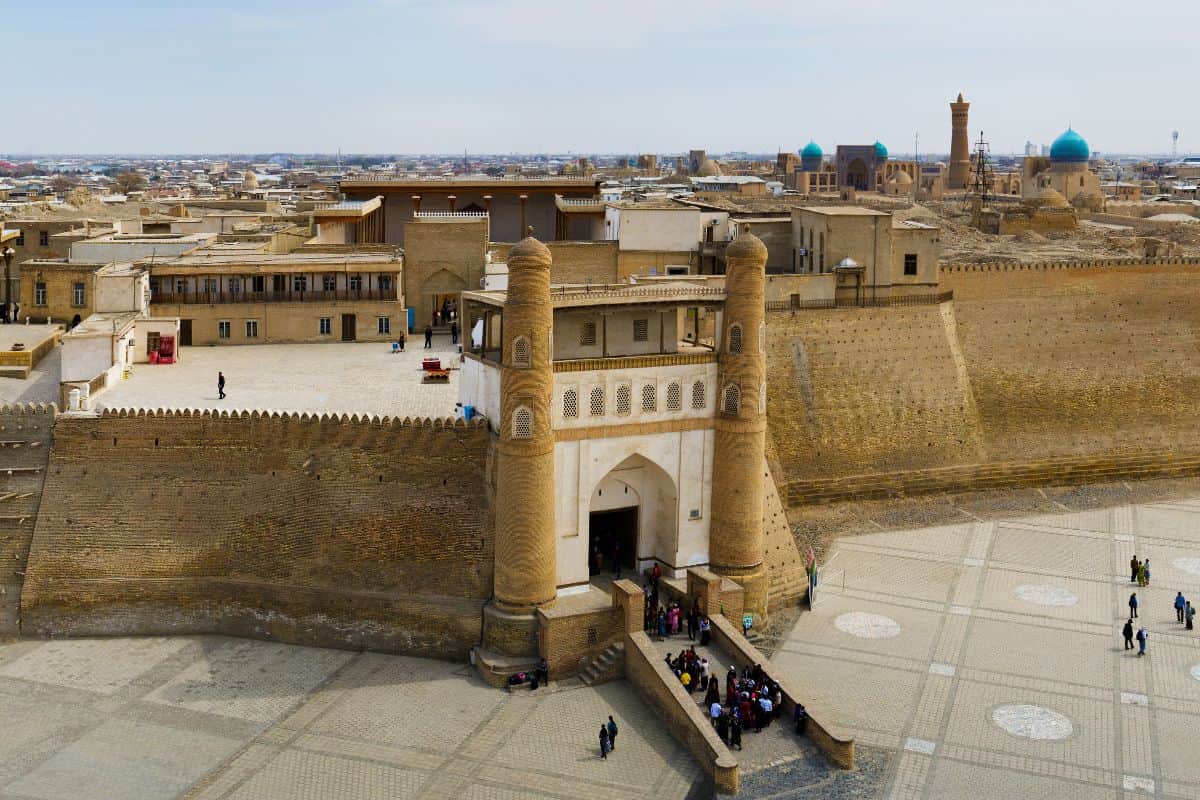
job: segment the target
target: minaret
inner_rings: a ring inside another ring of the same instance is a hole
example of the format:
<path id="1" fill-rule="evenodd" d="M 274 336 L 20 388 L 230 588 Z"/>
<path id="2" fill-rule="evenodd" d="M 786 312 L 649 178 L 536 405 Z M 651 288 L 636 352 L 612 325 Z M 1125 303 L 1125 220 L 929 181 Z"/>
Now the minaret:
<path id="1" fill-rule="evenodd" d="M 550 291 L 551 253 L 545 245 L 530 236 L 513 247 L 508 258 L 509 280 L 503 311 L 500 387 L 501 408 L 497 446 L 494 599 L 485 612 L 485 646 L 491 650 L 514 655 L 537 654 L 536 608 L 555 601 L 557 578 L 554 499 L 554 440 L 550 413 L 553 382 L 551 340 L 553 318 Z"/>
<path id="2" fill-rule="evenodd" d="M 950 104 L 952 115 L 952 134 L 948 182 L 948 189 L 966 189 L 971 169 L 969 150 L 968 115 L 970 104 L 964 101 L 960 92 L 956 101 Z"/>
<path id="3" fill-rule="evenodd" d="M 726 298 L 723 319 L 723 333 L 718 358 L 717 410 L 713 461 L 710 542 L 709 554 L 711 570 L 739 582 L 745 590 L 745 611 L 761 617 L 766 615 L 767 581 L 764 563 L 764 531 L 763 526 L 766 381 L 764 297 L 767 250 L 759 238 L 747 232 L 738 236 L 727 248 Z"/>

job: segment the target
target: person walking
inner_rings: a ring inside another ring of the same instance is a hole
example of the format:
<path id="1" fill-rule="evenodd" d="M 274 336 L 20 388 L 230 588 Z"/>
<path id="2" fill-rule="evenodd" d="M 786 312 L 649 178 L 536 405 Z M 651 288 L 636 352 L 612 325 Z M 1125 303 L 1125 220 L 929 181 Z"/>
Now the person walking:
<path id="1" fill-rule="evenodd" d="M 608 715 L 608 722 L 606 726 L 609 735 L 610 745 L 610 750 L 615 750 L 615 741 L 619 732 L 618 727 L 612 715 Z"/>
<path id="2" fill-rule="evenodd" d="M 1144 586 L 1149 586 L 1151 579 L 1150 559 L 1148 558 L 1143 562 L 1142 566 L 1144 573 Z"/>
<path id="3" fill-rule="evenodd" d="M 1131 559 L 1130 565 L 1131 571 L 1130 583 L 1137 583 L 1138 579 L 1140 564 L 1135 553 Z"/>
<path id="4" fill-rule="evenodd" d="M 1130 610 L 1130 618 L 1138 618 L 1138 611 L 1139 603 L 1136 592 L 1130 594 L 1130 597 L 1128 603 Z"/>
<path id="5" fill-rule="evenodd" d="M 426 326 L 424 333 L 424 349 L 432 349 L 432 343 L 433 331 L 432 326 Z"/>
<path id="6" fill-rule="evenodd" d="M 735 748 L 740 751 L 742 750 L 742 723 L 737 713 L 730 713 L 729 738 L 729 748 Z"/>
<path id="7" fill-rule="evenodd" d="M 226 380 L 223 372 L 219 371 L 217 384 L 218 388 L 219 399 L 225 399 L 226 395 L 224 389 L 226 384 Z"/>
<path id="8" fill-rule="evenodd" d="M 398 337 L 398 345 L 400 353 L 405 351 L 406 339 L 405 332 L 401 331 Z"/>
<path id="9" fill-rule="evenodd" d="M 1142 625 L 1139 629 L 1136 635 L 1138 646 L 1138 657 L 1145 655 L 1147 646 L 1148 632 L 1146 628 Z"/>
<path id="10" fill-rule="evenodd" d="M 1195 610 L 1190 601 L 1186 603 L 1185 616 L 1185 626 L 1186 630 L 1193 630 L 1193 619 L 1195 614 Z"/>
<path id="11" fill-rule="evenodd" d="M 1174 605 L 1177 615 L 1177 621 L 1181 623 L 1185 623 L 1185 611 L 1187 603 L 1181 591 L 1179 591 L 1174 601 Z"/>
<path id="12" fill-rule="evenodd" d="M 1132 617 L 1125 624 L 1122 630 L 1125 648 L 1127 650 L 1134 648 L 1133 642 L 1134 632 L 1132 622 Z"/>
<path id="13" fill-rule="evenodd" d="M 452 344 L 457 344 L 459 336 L 459 330 L 458 326 L 456 322 L 452 322 L 450 328 Z"/>
<path id="14" fill-rule="evenodd" d="M 609 752 L 611 749 L 611 742 L 608 731 L 606 726 L 602 724 L 599 733 L 599 738 L 601 758 L 606 760 Z"/>

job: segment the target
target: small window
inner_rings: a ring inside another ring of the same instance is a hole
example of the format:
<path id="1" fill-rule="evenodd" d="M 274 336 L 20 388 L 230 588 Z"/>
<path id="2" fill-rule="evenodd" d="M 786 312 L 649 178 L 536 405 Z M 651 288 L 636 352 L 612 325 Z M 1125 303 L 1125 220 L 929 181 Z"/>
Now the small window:
<path id="1" fill-rule="evenodd" d="M 308 282 L 307 275 L 293 275 L 292 284 L 292 290 L 298 292 L 302 292 L 307 290 Z"/>
<path id="2" fill-rule="evenodd" d="M 319 320 L 319 335 L 331 335 L 332 328 L 331 323 L 331 317 L 321 317 Z"/>
<path id="3" fill-rule="evenodd" d="M 392 276 L 388 275 L 379 275 L 377 278 L 377 288 L 381 291 L 390 291 L 392 287 Z"/>
<path id="4" fill-rule="evenodd" d="M 632 398 L 632 388 L 630 384 L 619 384 L 616 389 L 616 413 L 623 416 L 627 415 L 631 412 Z"/>
<path id="5" fill-rule="evenodd" d="M 682 388 L 680 383 L 676 382 L 672 382 L 667 386 L 666 407 L 668 411 L 680 411 L 682 406 Z"/>
<path id="6" fill-rule="evenodd" d="M 327 274 L 322 277 L 322 285 L 324 291 L 336 291 L 336 275 Z"/>
<path id="7" fill-rule="evenodd" d="M 706 408 L 706 393 L 705 384 L 701 381 L 694 381 L 691 393 L 691 405 L 694 410 L 702 410 Z"/>
<path id="8" fill-rule="evenodd" d="M 350 291 L 360 291 L 362 288 L 362 277 L 359 275 L 351 275 L 348 279 L 348 283 Z"/>
<path id="9" fill-rule="evenodd" d="M 241 293 L 242 281 L 239 277 L 230 277 L 226 279 L 227 281 L 228 291 L 233 294 Z"/>
<path id="10" fill-rule="evenodd" d="M 49 246 L 49 231 L 39 231 L 39 246 L 44 247 Z"/>
<path id="11" fill-rule="evenodd" d="M 15 240 L 15 247 L 21 247 L 25 246 L 25 242 L 24 233 L 20 232 Z"/>
<path id="12" fill-rule="evenodd" d="M 740 324 L 733 324 L 729 330 L 729 337 L 727 352 L 731 354 L 741 354 L 743 350 L 743 344 L 742 329 Z"/>
<path id="13" fill-rule="evenodd" d="M 740 392 L 739 387 L 735 384 L 730 384 L 725 387 L 722 394 L 722 406 L 721 411 L 726 414 L 735 416 L 739 413 L 740 401 Z"/>
<path id="14" fill-rule="evenodd" d="M 605 411 L 605 391 L 603 387 L 593 387 L 590 393 L 590 415 L 593 417 L 599 417 L 604 415 Z"/>
<path id="15" fill-rule="evenodd" d="M 574 389 L 569 389 L 564 392 L 563 397 L 562 414 L 564 418 L 570 419 L 574 419 L 578 417 L 579 410 L 578 405 L 578 392 Z"/>
<path id="16" fill-rule="evenodd" d="M 215 278 L 205 278 L 203 281 L 203 291 L 207 293 L 214 293 L 218 291 L 218 280 Z"/>
<path id="17" fill-rule="evenodd" d="M 580 338 L 579 342 L 580 346 L 595 346 L 597 339 L 597 327 L 595 322 L 585 322 L 581 325 L 580 334 Z"/>
<path id="18" fill-rule="evenodd" d="M 761 321 L 759 328 L 759 347 L 760 353 L 765 353 L 766 347 L 766 326 L 765 321 Z"/>
<path id="19" fill-rule="evenodd" d="M 46 283 L 40 281 L 35 283 L 34 298 L 34 306 L 43 306 L 47 305 L 47 292 Z"/>
<path id="20" fill-rule="evenodd" d="M 390 317 L 385 316 L 377 317 L 377 330 L 378 334 L 390 334 Z"/>
<path id="21" fill-rule="evenodd" d="M 512 340 L 511 359 L 511 365 L 515 367 L 528 368 L 531 364 L 531 349 L 530 340 L 524 336 L 517 336 Z"/>
<path id="22" fill-rule="evenodd" d="M 229 339 L 231 336 L 231 325 L 230 321 L 218 321 L 218 339 Z"/>
<path id="23" fill-rule="evenodd" d="M 259 334 L 259 324 L 258 320 L 247 320 L 245 323 L 245 332 L 246 338 L 258 338 Z"/>
<path id="24" fill-rule="evenodd" d="M 79 307 L 83 306 L 85 303 L 85 297 L 86 293 L 85 288 L 85 284 L 81 282 L 77 282 L 73 284 L 73 292 L 72 301 L 74 306 Z"/>
<path id="25" fill-rule="evenodd" d="M 286 275 L 278 274 L 272 276 L 272 284 L 274 292 L 285 292 L 288 284 Z"/>
<path id="26" fill-rule="evenodd" d="M 260 275 L 258 276 L 252 276 L 251 280 L 252 282 L 252 291 L 257 292 L 265 292 L 265 276 Z"/>
<path id="27" fill-rule="evenodd" d="M 657 411 L 657 388 L 655 384 L 648 383 L 641 386 L 641 410 L 645 413 L 652 413 Z"/>
<path id="28" fill-rule="evenodd" d="M 918 255 L 909 253 L 904 255 L 904 276 L 913 276 L 917 275 L 918 263 Z"/>
<path id="29" fill-rule="evenodd" d="M 759 413 L 765 414 L 767 407 L 767 385 L 765 382 L 760 385 L 759 408 Z"/>
<path id="30" fill-rule="evenodd" d="M 188 291 L 188 282 L 186 278 L 176 278 L 176 292 L 180 294 L 186 294 Z"/>
<path id="31" fill-rule="evenodd" d="M 644 342 L 648 341 L 648 319 L 643 318 L 633 320 L 633 337 L 635 342 Z"/>
<path id="32" fill-rule="evenodd" d="M 530 439 L 533 435 L 533 416 L 532 411 L 528 408 L 523 406 L 517 408 L 513 414 L 511 438 L 516 439 Z"/>

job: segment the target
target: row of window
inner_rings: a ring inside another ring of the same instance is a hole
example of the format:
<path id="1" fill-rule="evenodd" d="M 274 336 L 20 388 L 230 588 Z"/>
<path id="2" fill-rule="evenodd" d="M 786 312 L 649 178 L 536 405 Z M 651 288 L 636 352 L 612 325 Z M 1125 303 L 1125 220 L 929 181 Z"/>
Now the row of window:
<path id="1" fill-rule="evenodd" d="M 48 247 L 50 243 L 50 233 L 47 231 L 39 231 L 39 246 L 44 247 Z M 15 246 L 22 247 L 25 245 L 25 236 L 23 231 L 18 234 L 15 240 Z"/>
<path id="2" fill-rule="evenodd" d="M 75 282 L 72 287 L 72 306 L 77 307 L 83 307 L 86 303 L 86 284 L 82 282 Z M 34 306 L 44 306 L 48 305 L 48 300 L 47 283 L 39 281 L 34 284 Z"/>
<path id="3" fill-rule="evenodd" d="M 659 408 L 659 393 L 657 383 L 643 383 L 640 388 L 640 408 L 643 413 L 656 413 Z M 615 390 L 615 413 L 622 416 L 631 414 L 633 402 L 633 389 L 631 383 L 620 383 Z M 605 386 L 594 386 L 588 391 L 588 410 L 590 417 L 603 417 L 607 409 Z M 566 419 L 578 419 L 581 413 L 579 389 L 568 388 L 562 394 L 562 416 Z M 672 381 L 666 385 L 665 400 L 665 410 L 669 412 L 682 411 L 684 391 L 682 382 Z M 705 382 L 697 380 L 691 384 L 690 404 L 693 410 L 703 410 L 707 404 Z"/>
<path id="4" fill-rule="evenodd" d="M 267 276 L 258 275 L 244 278 L 232 276 L 226 278 L 226 292 L 237 293 L 244 289 L 250 292 L 267 292 Z M 196 278 L 198 291 L 206 293 L 220 292 L 218 279 L 214 277 Z M 310 281 L 308 275 L 291 275 L 290 290 L 297 292 L 309 291 Z M 321 291 L 337 291 L 337 275 L 323 275 L 319 284 L 315 279 L 312 283 L 315 291 L 318 284 Z M 272 275 L 271 290 L 278 292 L 289 291 L 288 275 Z M 191 289 L 191 278 L 177 277 L 174 281 L 174 291 L 179 294 L 187 294 Z M 382 274 L 376 277 L 376 288 L 381 291 L 388 291 L 392 289 L 392 275 Z M 349 275 L 347 279 L 348 291 L 361 291 L 363 287 L 363 279 L 361 275 Z M 170 288 L 169 279 L 163 278 L 163 290 Z"/>
<path id="5" fill-rule="evenodd" d="M 259 320 L 244 320 L 245 338 L 259 338 Z M 332 335 L 332 317 L 320 317 L 319 321 L 318 330 L 319 335 Z M 219 339 L 231 339 L 231 322 L 227 320 L 222 320 L 217 323 Z M 377 333 L 382 334 L 390 334 L 390 317 L 380 316 L 377 320 Z"/>

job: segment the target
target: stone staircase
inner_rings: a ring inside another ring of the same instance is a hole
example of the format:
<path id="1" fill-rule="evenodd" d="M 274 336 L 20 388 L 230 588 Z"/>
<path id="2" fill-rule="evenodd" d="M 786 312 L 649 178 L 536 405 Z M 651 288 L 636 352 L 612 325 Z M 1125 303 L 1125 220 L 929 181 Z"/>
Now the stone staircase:
<path id="1" fill-rule="evenodd" d="M 625 646 L 624 642 L 615 642 L 595 657 L 589 659 L 579 672 L 579 677 L 583 684 L 590 686 L 621 678 L 624 670 L 624 656 Z"/>
<path id="2" fill-rule="evenodd" d="M 787 484 L 788 506 L 826 503 L 854 499 L 873 499 L 948 492 L 1091 483 L 1119 480 L 1200 476 L 1200 453 L 1125 453 L 1102 456 L 1074 457 L 1022 463 L 1005 463 L 959 466 L 906 472 L 883 473 L 796 481 Z"/>

